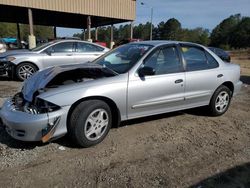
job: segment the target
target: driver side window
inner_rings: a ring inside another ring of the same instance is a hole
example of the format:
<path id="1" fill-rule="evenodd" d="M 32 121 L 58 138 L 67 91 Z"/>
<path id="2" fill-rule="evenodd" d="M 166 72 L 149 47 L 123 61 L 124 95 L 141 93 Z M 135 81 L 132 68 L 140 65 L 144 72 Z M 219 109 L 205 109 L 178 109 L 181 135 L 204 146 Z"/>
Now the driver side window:
<path id="1" fill-rule="evenodd" d="M 167 74 L 181 72 L 182 70 L 182 64 L 180 60 L 178 55 L 177 50 L 175 47 L 164 47 L 157 50 L 147 58 L 144 64 L 145 67 L 150 67 L 154 69 L 155 73 L 155 75 Z"/>

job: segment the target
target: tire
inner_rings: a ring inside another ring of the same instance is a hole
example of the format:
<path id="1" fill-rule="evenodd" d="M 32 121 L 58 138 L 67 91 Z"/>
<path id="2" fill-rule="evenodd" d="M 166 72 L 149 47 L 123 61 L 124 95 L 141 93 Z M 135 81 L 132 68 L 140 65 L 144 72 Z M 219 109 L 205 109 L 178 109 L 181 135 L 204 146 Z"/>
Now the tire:
<path id="1" fill-rule="evenodd" d="M 23 63 L 19 64 L 16 68 L 16 76 L 18 80 L 23 81 L 30 77 L 32 75 L 36 72 L 38 71 L 37 67 L 34 65 L 30 63 Z"/>
<path id="2" fill-rule="evenodd" d="M 228 110 L 231 100 L 232 94 L 231 90 L 227 87 L 223 85 L 221 85 L 214 93 L 210 102 L 209 107 L 210 111 L 212 116 L 219 116 L 223 114 Z"/>
<path id="3" fill-rule="evenodd" d="M 100 100 L 89 100 L 81 103 L 74 109 L 70 117 L 68 127 L 68 133 L 70 138 L 78 145 L 82 147 L 89 147 L 97 144 L 103 141 L 110 129 L 112 124 L 112 116 L 110 108 L 106 103 Z"/>

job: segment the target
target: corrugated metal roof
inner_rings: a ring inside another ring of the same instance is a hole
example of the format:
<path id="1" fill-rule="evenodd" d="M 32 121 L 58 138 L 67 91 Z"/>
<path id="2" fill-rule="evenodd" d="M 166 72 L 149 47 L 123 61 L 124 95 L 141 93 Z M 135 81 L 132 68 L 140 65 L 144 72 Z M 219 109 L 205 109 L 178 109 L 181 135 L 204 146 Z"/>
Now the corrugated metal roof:
<path id="1" fill-rule="evenodd" d="M 78 14 L 87 15 L 98 16 L 103 17 L 120 19 L 127 20 L 134 20 L 136 15 L 136 0 L 0 0 L 0 5 L 6 5 L 24 7 L 32 8 L 37 9 L 48 10 L 62 12 Z"/>

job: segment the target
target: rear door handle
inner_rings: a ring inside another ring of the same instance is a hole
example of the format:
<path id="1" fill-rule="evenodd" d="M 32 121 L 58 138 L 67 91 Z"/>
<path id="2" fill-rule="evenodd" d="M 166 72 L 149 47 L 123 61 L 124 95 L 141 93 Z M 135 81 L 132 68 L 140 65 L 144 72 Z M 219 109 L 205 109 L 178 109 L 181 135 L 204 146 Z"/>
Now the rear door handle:
<path id="1" fill-rule="evenodd" d="M 183 81 L 183 79 L 179 79 L 175 81 L 175 84 L 182 83 Z"/>
<path id="2" fill-rule="evenodd" d="M 223 74 L 219 74 L 218 73 L 217 78 L 219 78 L 223 77 Z"/>

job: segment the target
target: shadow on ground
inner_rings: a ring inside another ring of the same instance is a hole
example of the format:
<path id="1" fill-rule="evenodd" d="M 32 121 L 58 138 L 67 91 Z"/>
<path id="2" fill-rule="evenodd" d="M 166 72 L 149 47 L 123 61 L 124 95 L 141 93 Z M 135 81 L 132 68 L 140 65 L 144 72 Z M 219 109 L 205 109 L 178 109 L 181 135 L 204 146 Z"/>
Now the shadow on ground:
<path id="1" fill-rule="evenodd" d="M 71 148 L 79 148 L 76 144 L 75 145 L 67 135 L 63 137 L 47 143 L 37 142 L 24 142 L 16 140 L 9 136 L 8 134 L 1 123 L 0 124 L 0 143 L 6 145 L 11 148 L 20 149 L 27 149 L 27 150 L 35 148 L 37 146 L 41 146 L 46 145 L 52 142 L 55 143 L 59 144 L 59 145 Z M 168 113 L 140 118 L 135 119 L 122 122 L 119 126 L 120 127 L 115 126 L 111 128 L 117 128 L 125 126 L 134 126 L 141 123 L 154 121 L 158 120 L 165 119 L 172 117 L 188 114 L 196 116 L 209 116 L 209 114 L 206 108 L 204 107 L 200 107 L 198 108 L 190 109 L 182 111 Z"/>
<path id="2" fill-rule="evenodd" d="M 249 188 L 250 186 L 250 163 L 245 163 L 245 164 L 229 169 L 221 173 L 215 175 L 206 179 L 201 181 L 195 185 L 194 185 L 189 188 Z"/>
<path id="3" fill-rule="evenodd" d="M 250 85 L 250 76 L 246 76 L 244 75 L 242 76 L 241 76 L 240 80 L 245 84 Z"/>

